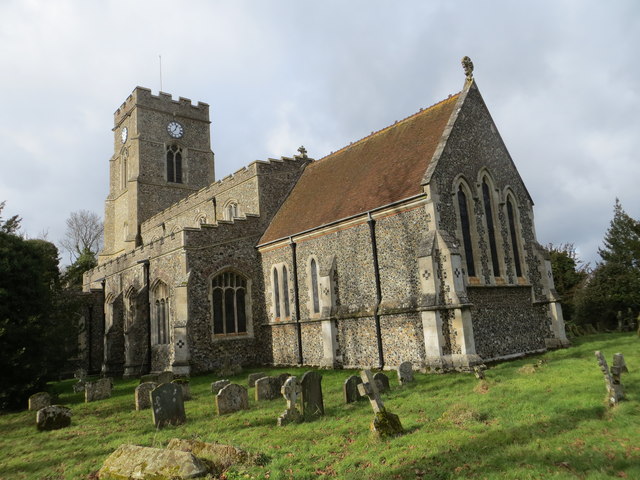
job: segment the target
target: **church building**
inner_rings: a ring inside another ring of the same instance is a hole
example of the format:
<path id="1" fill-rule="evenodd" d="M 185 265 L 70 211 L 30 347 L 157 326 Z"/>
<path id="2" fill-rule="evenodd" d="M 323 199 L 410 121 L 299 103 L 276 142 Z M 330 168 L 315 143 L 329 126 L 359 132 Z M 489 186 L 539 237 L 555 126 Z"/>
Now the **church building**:
<path id="1" fill-rule="evenodd" d="M 211 371 L 230 365 L 303 365 L 333 368 L 392 368 L 407 360 L 423 371 L 467 370 L 484 362 L 506 359 L 568 345 L 548 254 L 536 239 L 531 198 L 499 134 L 474 79 L 470 59 L 464 58 L 466 77 L 462 91 L 316 161 L 301 147 L 294 156 L 255 162 L 217 181 L 210 141 L 209 106 L 137 87 L 114 114 L 114 153 L 110 160 L 110 184 L 105 206 L 105 239 L 98 266 L 85 274 L 84 287 L 94 300 L 85 313 L 85 368 L 109 375 L 133 376 L 167 370 L 182 375 Z"/>

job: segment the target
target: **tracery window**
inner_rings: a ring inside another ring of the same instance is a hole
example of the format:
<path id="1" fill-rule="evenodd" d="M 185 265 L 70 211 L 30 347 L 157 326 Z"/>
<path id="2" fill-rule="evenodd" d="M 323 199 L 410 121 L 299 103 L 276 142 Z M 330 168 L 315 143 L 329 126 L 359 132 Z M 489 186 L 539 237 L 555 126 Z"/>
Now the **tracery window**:
<path id="1" fill-rule="evenodd" d="M 166 156 L 167 178 L 168 182 L 178 183 L 182 183 L 182 156 L 183 158 L 182 148 L 174 144 L 167 146 Z"/>
<path id="2" fill-rule="evenodd" d="M 463 244 L 464 251 L 468 276 L 472 277 L 476 276 L 471 233 L 468 203 L 467 197 L 462 185 L 460 184 L 457 194 L 458 206 Z"/>
<path id="3" fill-rule="evenodd" d="M 518 237 L 516 231 L 516 225 L 514 208 L 510 197 L 507 200 L 507 211 L 509 228 L 512 247 L 512 250 L 517 277 L 522 277 L 522 268 L 520 258 L 519 248 L 518 243 Z"/>
<path id="4" fill-rule="evenodd" d="M 319 289 L 318 286 L 318 271 L 316 259 L 312 258 L 310 264 L 311 289 L 312 303 L 313 313 L 320 313 Z"/>
<path id="5" fill-rule="evenodd" d="M 155 331 L 155 344 L 161 345 L 169 343 L 169 301 L 168 288 L 166 284 L 160 281 L 154 289 L 154 314 L 153 316 L 154 322 L 153 326 Z"/>
<path id="6" fill-rule="evenodd" d="M 228 271 L 219 274 L 212 279 L 211 284 L 211 298 L 213 310 L 213 331 L 214 335 L 235 335 L 247 333 L 247 303 L 248 283 L 246 278 L 232 271 Z"/>
<path id="7" fill-rule="evenodd" d="M 273 303 L 272 314 L 275 321 L 288 320 L 291 318 L 291 312 L 288 269 L 285 264 L 274 265 L 272 271 L 272 301 Z"/>
<path id="8" fill-rule="evenodd" d="M 488 235 L 489 239 L 489 244 L 492 262 L 493 272 L 494 276 L 496 277 L 500 276 L 500 267 L 498 257 L 494 223 L 493 211 L 490 190 L 485 177 L 482 184 L 483 200 Z"/>

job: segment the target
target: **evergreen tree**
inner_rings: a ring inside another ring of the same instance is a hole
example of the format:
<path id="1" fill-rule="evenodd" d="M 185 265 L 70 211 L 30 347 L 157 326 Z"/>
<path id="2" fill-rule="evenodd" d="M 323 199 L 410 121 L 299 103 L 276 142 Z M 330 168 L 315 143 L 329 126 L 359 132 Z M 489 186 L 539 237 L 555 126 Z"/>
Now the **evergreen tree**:
<path id="1" fill-rule="evenodd" d="M 575 308 L 575 297 L 577 292 L 583 285 L 588 276 L 588 266 L 581 264 L 573 244 L 568 243 L 557 246 L 550 244 L 547 246 L 550 256 L 555 286 L 556 290 L 560 296 L 564 319 L 568 322 L 572 320 Z"/>

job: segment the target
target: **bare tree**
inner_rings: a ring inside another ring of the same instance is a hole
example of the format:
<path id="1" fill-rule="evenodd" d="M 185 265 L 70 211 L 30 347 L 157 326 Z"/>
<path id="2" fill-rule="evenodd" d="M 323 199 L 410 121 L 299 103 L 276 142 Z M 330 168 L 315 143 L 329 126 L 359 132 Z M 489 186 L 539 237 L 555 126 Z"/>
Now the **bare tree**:
<path id="1" fill-rule="evenodd" d="M 14 234 L 19 230 L 20 226 L 21 219 L 17 214 L 4 221 L 0 215 L 0 231 L 5 233 Z M 2 201 L 0 204 L 0 214 L 5 207 L 6 201 Z"/>
<path id="2" fill-rule="evenodd" d="M 85 210 L 81 210 L 71 213 L 66 222 L 66 229 L 65 236 L 60 243 L 70 254 L 74 261 L 85 252 L 90 252 L 96 256 L 102 246 L 103 230 L 103 224 L 101 218 L 93 212 Z"/>

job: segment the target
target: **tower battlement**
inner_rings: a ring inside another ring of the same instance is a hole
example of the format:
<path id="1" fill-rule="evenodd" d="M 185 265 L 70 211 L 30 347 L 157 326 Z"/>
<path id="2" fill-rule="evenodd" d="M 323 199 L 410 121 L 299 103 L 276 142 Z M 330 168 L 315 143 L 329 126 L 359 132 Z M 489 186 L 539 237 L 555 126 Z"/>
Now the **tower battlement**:
<path id="1" fill-rule="evenodd" d="M 202 102 L 195 104 L 188 98 L 180 97 L 176 101 L 170 93 L 161 92 L 157 95 L 152 94 L 150 89 L 143 87 L 137 86 L 122 104 L 114 113 L 114 124 L 118 125 L 130 112 L 135 106 L 171 112 L 174 115 L 197 119 L 198 120 L 209 121 L 209 104 Z"/>

